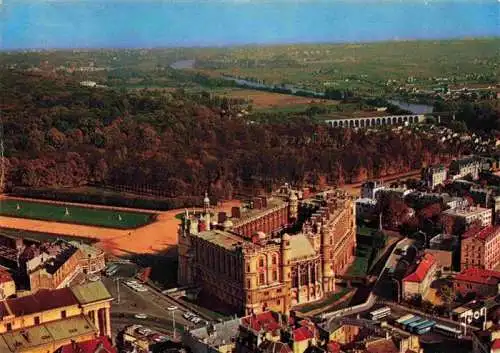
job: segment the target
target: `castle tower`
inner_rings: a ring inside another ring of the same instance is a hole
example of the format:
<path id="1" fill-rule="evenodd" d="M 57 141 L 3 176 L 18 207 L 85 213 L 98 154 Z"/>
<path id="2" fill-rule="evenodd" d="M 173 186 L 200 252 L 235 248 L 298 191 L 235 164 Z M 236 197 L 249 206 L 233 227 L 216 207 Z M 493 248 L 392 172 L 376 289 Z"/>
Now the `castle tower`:
<path id="1" fill-rule="evenodd" d="M 321 235 L 324 227 L 321 222 L 317 222 L 315 228 L 309 237 L 316 253 L 321 251 Z"/>
<path id="2" fill-rule="evenodd" d="M 297 220 L 298 216 L 298 198 L 295 192 L 292 191 L 290 196 L 289 199 L 289 217 L 292 222 L 294 222 Z"/>
<path id="3" fill-rule="evenodd" d="M 323 261 L 322 264 L 323 293 L 327 293 L 335 291 L 335 275 L 333 267 L 334 263 L 333 252 L 333 246 L 330 241 L 330 238 L 334 236 L 328 229 L 327 227 L 322 227 L 321 236 L 321 248 Z"/>
<path id="4" fill-rule="evenodd" d="M 243 249 L 243 281 L 244 291 L 246 291 L 249 296 L 244 298 L 245 302 L 245 315 L 251 314 L 259 311 L 259 304 L 256 297 L 256 292 L 259 286 L 258 284 L 257 261 L 257 256 L 253 253 L 246 250 L 248 249 Z"/>
<path id="5" fill-rule="evenodd" d="M 205 192 L 205 196 L 203 201 L 204 205 L 204 214 L 205 214 L 209 213 L 210 207 L 210 200 L 208 196 L 208 194 L 209 193 Z"/>
<path id="6" fill-rule="evenodd" d="M 292 275 L 291 256 L 291 252 L 290 235 L 284 233 L 281 238 L 281 242 L 282 272 L 282 278 L 285 285 L 284 288 L 285 293 L 284 298 L 284 304 L 283 311 L 286 315 L 290 311 L 291 307 L 291 302 L 290 295 L 292 284 Z"/>

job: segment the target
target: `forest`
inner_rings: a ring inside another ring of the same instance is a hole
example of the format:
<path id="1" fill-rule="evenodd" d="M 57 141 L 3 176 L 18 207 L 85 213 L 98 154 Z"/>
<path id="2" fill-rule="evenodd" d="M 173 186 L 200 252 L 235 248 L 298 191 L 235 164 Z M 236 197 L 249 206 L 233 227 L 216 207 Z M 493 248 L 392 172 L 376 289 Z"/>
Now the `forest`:
<path id="1" fill-rule="evenodd" d="M 239 101 L 206 93 L 195 94 L 182 91 L 144 90 L 131 91 L 82 87 L 72 79 L 16 70 L 0 70 L 0 110 L 3 123 L 7 190 L 17 186 L 36 188 L 50 187 L 65 188 L 87 185 L 146 186 L 151 189 L 163 191 L 167 197 L 178 198 L 202 194 L 207 190 L 217 198 L 231 198 L 234 193 L 246 189 L 268 189 L 286 181 L 296 184 L 323 184 L 338 185 L 420 168 L 430 163 L 444 162 L 463 151 L 461 144 L 451 145 L 436 141 L 428 135 L 382 129 L 375 131 L 335 129 L 316 122 L 306 115 L 297 115 L 274 122 L 253 122 L 237 113 Z"/>

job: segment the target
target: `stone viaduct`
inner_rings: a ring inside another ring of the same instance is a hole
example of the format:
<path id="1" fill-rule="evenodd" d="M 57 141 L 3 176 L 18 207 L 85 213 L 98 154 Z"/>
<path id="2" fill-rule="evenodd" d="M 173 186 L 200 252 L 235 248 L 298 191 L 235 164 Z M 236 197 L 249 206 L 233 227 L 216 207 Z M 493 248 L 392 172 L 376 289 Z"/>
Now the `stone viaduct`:
<path id="1" fill-rule="evenodd" d="M 342 118 L 327 120 L 325 121 L 329 126 L 334 127 L 340 127 L 361 128 L 375 126 L 393 125 L 414 124 L 422 122 L 425 120 L 425 115 L 393 115 L 370 117 L 358 117 Z"/>

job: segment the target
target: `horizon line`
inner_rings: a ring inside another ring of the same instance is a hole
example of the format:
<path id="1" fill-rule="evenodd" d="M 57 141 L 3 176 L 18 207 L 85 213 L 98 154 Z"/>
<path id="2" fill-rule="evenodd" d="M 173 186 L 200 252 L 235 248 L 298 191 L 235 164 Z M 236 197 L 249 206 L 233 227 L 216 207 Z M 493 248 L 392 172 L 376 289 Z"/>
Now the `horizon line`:
<path id="1" fill-rule="evenodd" d="M 494 40 L 500 40 L 500 35 L 487 35 L 483 36 L 465 36 L 453 37 L 431 38 L 411 38 L 391 39 L 371 40 L 349 41 L 307 41 L 287 42 L 265 43 L 246 43 L 232 44 L 210 45 L 172 45 L 144 47 L 139 46 L 135 47 L 132 46 L 128 47 L 113 46 L 105 47 L 58 47 L 44 48 L 40 47 L 22 48 L 4 48 L 0 47 L 0 53 L 15 52 L 53 52 L 57 51 L 61 52 L 66 51 L 92 51 L 113 50 L 117 51 L 126 50 L 164 50 L 209 49 L 225 49 L 251 47 L 273 47 L 296 46 L 319 45 L 349 45 L 372 44 L 393 43 L 416 42 L 433 42 L 456 41 Z"/>

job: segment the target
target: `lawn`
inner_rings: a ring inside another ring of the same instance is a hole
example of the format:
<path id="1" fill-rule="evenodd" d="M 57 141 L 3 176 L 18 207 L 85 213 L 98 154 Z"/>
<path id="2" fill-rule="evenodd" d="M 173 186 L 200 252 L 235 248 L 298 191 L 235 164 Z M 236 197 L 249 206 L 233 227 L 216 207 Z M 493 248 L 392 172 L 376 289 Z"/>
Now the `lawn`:
<path id="1" fill-rule="evenodd" d="M 124 229 L 136 228 L 152 222 L 155 214 L 149 213 L 122 211 L 75 206 L 71 206 L 63 204 L 53 204 L 38 202 L 14 200 L 14 199 L 0 200 L 0 215 L 4 216 L 42 220 L 87 225 Z"/>
<path id="2" fill-rule="evenodd" d="M 346 275 L 349 276 L 361 277 L 366 275 L 369 269 L 369 259 L 373 250 L 373 248 L 364 244 L 358 244 L 356 251 L 356 256 L 354 261 L 349 267 L 346 272 Z"/>

